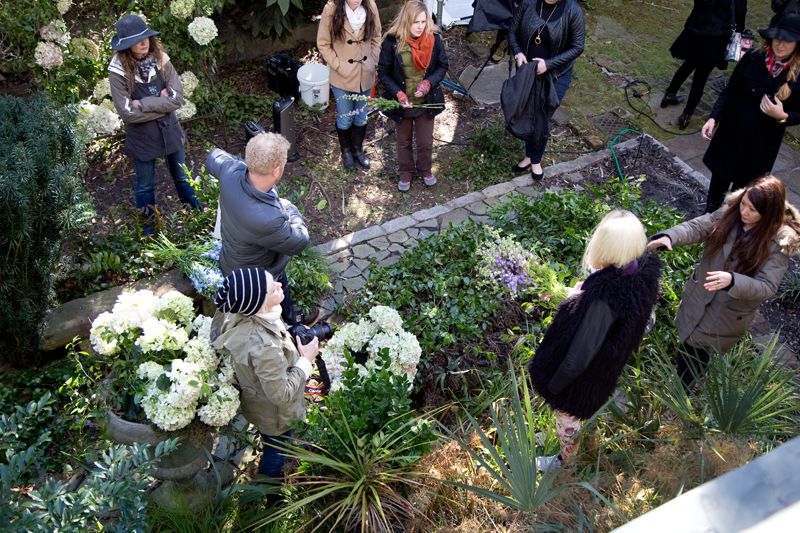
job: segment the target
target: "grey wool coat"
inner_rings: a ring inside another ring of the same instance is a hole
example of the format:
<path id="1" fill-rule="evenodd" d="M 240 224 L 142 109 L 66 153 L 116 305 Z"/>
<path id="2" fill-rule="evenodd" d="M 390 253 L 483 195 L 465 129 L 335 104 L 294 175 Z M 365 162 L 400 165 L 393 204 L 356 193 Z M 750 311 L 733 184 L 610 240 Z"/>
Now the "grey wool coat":
<path id="1" fill-rule="evenodd" d="M 714 351 L 727 351 L 745 334 L 759 306 L 766 300 L 774 296 L 788 266 L 789 257 L 800 252 L 800 235 L 785 223 L 773 238 L 771 244 L 771 253 L 752 277 L 737 272 L 737 258 L 730 256 L 736 240 L 736 232 L 731 232 L 721 249 L 712 255 L 706 247 L 691 277 L 685 283 L 680 306 L 675 320 L 680 340 L 698 348 Z M 708 237 L 714 224 L 723 214 L 743 193 L 743 189 L 730 194 L 725 205 L 713 213 L 709 213 L 683 223 L 661 233 L 671 239 L 673 247 L 702 242 Z M 711 292 L 704 288 L 707 273 L 712 271 L 725 271 L 733 273 L 734 284 L 730 289 Z M 787 212 L 800 224 L 800 214 L 795 207 L 787 202 Z"/>

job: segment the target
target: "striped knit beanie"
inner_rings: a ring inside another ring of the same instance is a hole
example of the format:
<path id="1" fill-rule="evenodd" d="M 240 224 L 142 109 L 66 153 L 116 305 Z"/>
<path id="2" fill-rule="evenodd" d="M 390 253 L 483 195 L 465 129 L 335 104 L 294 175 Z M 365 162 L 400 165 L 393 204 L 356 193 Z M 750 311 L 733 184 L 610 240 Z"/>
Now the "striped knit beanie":
<path id="1" fill-rule="evenodd" d="M 261 267 L 249 267 L 235 270 L 225 278 L 214 300 L 216 306 L 221 312 L 238 313 L 249 316 L 254 314 L 261 308 L 272 285 L 273 279 L 271 274 Z"/>

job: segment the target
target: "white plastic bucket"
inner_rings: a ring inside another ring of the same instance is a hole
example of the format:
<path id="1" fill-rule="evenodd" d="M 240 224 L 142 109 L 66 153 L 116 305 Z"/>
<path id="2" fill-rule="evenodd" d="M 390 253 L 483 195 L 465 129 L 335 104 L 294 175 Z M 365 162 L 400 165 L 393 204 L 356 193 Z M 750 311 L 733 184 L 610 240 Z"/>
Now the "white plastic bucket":
<path id="1" fill-rule="evenodd" d="M 329 68 L 325 65 L 314 63 L 309 63 L 300 67 L 297 73 L 300 93 L 303 102 L 309 106 L 318 106 L 327 107 L 329 96 Z"/>

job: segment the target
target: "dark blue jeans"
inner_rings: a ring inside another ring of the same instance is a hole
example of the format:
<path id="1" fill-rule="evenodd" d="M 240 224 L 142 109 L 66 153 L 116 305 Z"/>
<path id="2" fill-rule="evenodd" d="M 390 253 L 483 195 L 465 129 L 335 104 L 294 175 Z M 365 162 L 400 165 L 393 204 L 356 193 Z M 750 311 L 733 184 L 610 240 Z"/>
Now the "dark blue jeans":
<path id="1" fill-rule="evenodd" d="M 526 140 L 525 143 L 525 153 L 531 160 L 533 164 L 541 163 L 546 146 L 550 133 L 549 125 L 548 123 L 547 133 L 543 141 L 540 146 Z M 554 82 L 556 93 L 558 99 L 559 105 L 563 99 L 570 85 L 573 71 L 571 69 L 566 72 L 562 73 Z"/>
<path id="2" fill-rule="evenodd" d="M 136 207 L 140 209 L 151 208 L 155 205 L 155 160 L 143 161 L 134 158 L 135 170 L 137 179 L 135 191 L 136 201 Z M 188 176 L 181 166 L 185 164 L 185 153 L 182 147 L 177 151 L 166 156 L 167 165 L 174 182 L 179 197 L 182 202 L 190 205 L 195 208 L 200 207 L 200 203 L 196 198 L 194 190 L 188 182 Z"/>
<path id="3" fill-rule="evenodd" d="M 293 436 L 293 431 L 291 430 L 281 435 L 275 436 L 269 436 L 261 433 L 262 445 L 263 446 L 262 455 L 259 462 L 259 473 L 272 478 L 280 478 L 283 474 L 283 469 L 285 462 L 285 454 L 272 445 L 280 446 L 289 442 Z"/>

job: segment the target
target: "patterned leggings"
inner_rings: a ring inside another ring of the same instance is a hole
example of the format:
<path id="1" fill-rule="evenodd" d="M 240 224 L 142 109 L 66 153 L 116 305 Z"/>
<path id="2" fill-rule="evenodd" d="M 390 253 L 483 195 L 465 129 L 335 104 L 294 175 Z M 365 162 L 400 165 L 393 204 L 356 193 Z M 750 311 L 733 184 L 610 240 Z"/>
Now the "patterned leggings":
<path id="1" fill-rule="evenodd" d="M 577 443 L 576 435 L 581 426 L 581 420 L 566 413 L 561 411 L 555 411 L 557 436 L 561 445 L 561 460 L 565 461 L 574 454 L 577 448 Z"/>

